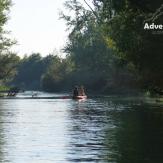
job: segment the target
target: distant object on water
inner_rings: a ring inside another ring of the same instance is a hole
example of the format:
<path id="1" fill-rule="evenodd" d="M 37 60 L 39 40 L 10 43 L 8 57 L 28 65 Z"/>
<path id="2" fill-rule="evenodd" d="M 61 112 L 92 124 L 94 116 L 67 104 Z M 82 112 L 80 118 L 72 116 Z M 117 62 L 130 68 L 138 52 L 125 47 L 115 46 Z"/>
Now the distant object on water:
<path id="1" fill-rule="evenodd" d="M 80 99 L 78 100 L 83 99 L 87 99 L 87 96 L 73 96 L 73 99 Z"/>
<path id="2" fill-rule="evenodd" d="M 32 97 L 35 97 L 39 94 L 36 92 L 34 93 L 32 93 Z"/>
<path id="3" fill-rule="evenodd" d="M 71 98 L 76 99 L 86 99 L 87 97 L 85 93 L 84 87 L 82 86 L 79 87 L 77 86 L 76 85 L 73 91 L 73 97 Z"/>
<path id="4" fill-rule="evenodd" d="M 10 90 L 8 92 L 7 96 L 16 96 L 17 94 L 18 92 L 19 94 L 20 89 L 17 87 L 12 87 L 14 88 L 10 88 Z"/>

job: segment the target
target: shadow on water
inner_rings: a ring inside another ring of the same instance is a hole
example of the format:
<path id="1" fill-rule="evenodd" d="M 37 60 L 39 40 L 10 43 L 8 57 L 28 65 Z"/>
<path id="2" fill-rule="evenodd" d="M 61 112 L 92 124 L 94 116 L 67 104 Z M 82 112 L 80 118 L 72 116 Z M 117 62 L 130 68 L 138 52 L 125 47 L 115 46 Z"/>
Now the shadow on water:
<path id="1" fill-rule="evenodd" d="M 163 149 L 163 109 L 161 106 L 142 103 L 142 101 L 118 99 L 115 100 L 110 98 L 106 100 L 97 99 L 96 101 L 91 100 L 84 103 L 74 103 L 72 108 L 69 113 L 72 121 L 71 136 L 70 149 L 72 155 L 73 153 L 74 158 L 68 159 L 71 162 L 99 162 L 132 163 L 130 162 L 137 163 L 159 163 L 163 162 L 163 155 L 162 157 Z"/>
<path id="2" fill-rule="evenodd" d="M 150 105 L 141 103 L 133 103 L 130 101 L 123 103 L 115 102 L 114 100 L 114 105 L 123 105 L 124 109 L 116 111 L 116 110 L 112 111 L 108 113 L 113 122 L 116 127 L 110 130 L 109 128 L 104 132 L 106 133 L 105 138 L 105 144 L 108 150 L 107 157 L 108 162 L 125 163 L 159 163 L 163 162 L 163 154 L 162 156 L 163 150 L 163 110 L 162 106 L 154 105 Z"/>

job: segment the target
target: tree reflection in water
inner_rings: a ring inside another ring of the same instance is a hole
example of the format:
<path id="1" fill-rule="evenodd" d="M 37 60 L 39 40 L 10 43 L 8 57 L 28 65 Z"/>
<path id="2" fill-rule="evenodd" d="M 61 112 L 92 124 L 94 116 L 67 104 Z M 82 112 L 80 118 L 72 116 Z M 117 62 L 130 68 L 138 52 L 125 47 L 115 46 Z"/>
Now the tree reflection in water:
<path id="1" fill-rule="evenodd" d="M 130 109 L 125 109 L 122 111 L 112 112 L 111 117 L 116 127 L 112 129 L 109 129 L 106 131 L 105 144 L 108 148 L 107 157 L 108 162 L 112 161 L 118 163 L 157 163 L 163 163 L 163 157 L 162 155 L 163 151 L 163 112 L 162 108 L 158 106 L 140 105 L 141 106 L 136 105 L 136 106 L 132 105 Z"/>

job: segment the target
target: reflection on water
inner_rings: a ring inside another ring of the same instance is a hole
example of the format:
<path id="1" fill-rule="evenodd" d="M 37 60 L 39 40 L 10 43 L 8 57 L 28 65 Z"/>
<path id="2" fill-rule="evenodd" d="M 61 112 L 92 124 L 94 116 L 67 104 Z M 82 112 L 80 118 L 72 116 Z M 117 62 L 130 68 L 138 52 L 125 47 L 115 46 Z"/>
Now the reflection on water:
<path id="1" fill-rule="evenodd" d="M 0 99 L 0 162 L 5 163 L 39 163 L 76 162 L 125 163 L 163 163 L 163 105 L 151 103 L 145 103 L 141 100 L 134 98 L 129 98 L 107 97 L 109 98 L 89 99 L 82 101 L 78 101 L 69 99 L 30 99 L 26 100 L 6 99 Z"/>

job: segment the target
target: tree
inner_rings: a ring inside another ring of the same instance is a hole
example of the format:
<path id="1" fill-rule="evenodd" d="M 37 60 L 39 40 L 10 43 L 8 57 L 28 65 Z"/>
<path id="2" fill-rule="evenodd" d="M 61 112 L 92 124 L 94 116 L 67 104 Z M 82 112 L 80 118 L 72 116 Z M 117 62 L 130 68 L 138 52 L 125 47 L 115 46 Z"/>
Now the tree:
<path id="1" fill-rule="evenodd" d="M 0 56 L 0 80 L 3 80 L 3 82 L 6 82 L 10 80 L 15 76 L 17 67 L 18 64 L 20 59 L 17 55 L 12 53 L 7 53 L 9 54 L 1 55 Z"/>
<path id="2" fill-rule="evenodd" d="M 16 42 L 11 40 L 7 37 L 8 32 L 4 30 L 4 26 L 6 23 L 8 19 L 8 15 L 11 4 L 11 1 L 9 0 L 0 0 L 0 80 L 4 82 L 5 80 L 5 82 L 12 78 L 15 75 L 16 71 L 16 66 L 19 60 L 19 57 L 15 54 L 11 52 L 10 51 L 10 47 Z"/>
<path id="3" fill-rule="evenodd" d="M 43 63 L 43 61 L 41 55 L 38 53 L 34 53 L 28 57 L 25 57 L 21 60 L 18 68 L 18 72 L 14 80 L 14 82 L 15 84 L 20 86 L 24 88 L 33 89 L 38 89 L 40 88 L 40 84 L 41 76 L 45 71 L 45 66 L 47 66 L 47 63 Z"/>
<path id="4" fill-rule="evenodd" d="M 118 1 L 114 0 L 113 1 L 109 0 L 96 0 L 97 2 L 101 2 L 101 7 L 99 11 L 101 12 L 101 19 L 104 20 L 105 41 L 108 42 L 108 46 L 114 50 L 116 55 L 122 60 L 124 60 L 130 65 L 132 64 L 134 68 L 134 72 L 138 71 L 137 72 L 137 79 L 141 82 L 143 87 L 148 89 L 154 87 L 159 87 L 163 89 L 163 75 L 162 77 L 163 71 L 163 66 L 161 62 L 163 59 L 162 53 L 163 49 L 162 42 L 163 42 L 163 38 L 161 34 L 158 33 L 161 31 L 156 31 L 156 33 L 152 33 L 152 31 L 145 31 L 144 26 L 145 22 L 152 23 L 160 24 L 163 19 L 163 6 L 162 1 L 158 0 L 159 1 L 145 0 L 141 1 L 131 0 L 122 0 Z"/>
<path id="5" fill-rule="evenodd" d="M 72 73 L 73 69 L 73 64 L 69 58 L 63 59 L 62 59 L 57 56 L 55 56 L 55 57 L 52 64 L 48 67 L 47 71 L 43 74 L 42 78 L 41 83 L 43 90 L 50 91 L 48 92 L 57 91 L 62 91 L 66 89 L 71 85 L 72 79 L 70 74 Z"/>

